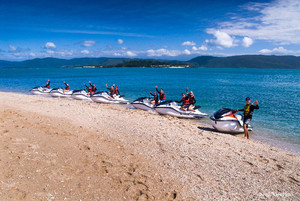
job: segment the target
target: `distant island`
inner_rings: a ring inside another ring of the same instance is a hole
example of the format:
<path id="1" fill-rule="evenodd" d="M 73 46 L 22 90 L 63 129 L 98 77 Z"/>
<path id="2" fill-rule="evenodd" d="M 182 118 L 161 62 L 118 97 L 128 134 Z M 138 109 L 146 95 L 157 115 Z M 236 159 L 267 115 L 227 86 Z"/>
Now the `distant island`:
<path id="1" fill-rule="evenodd" d="M 239 56 L 220 57 L 208 56 L 199 56 L 187 61 L 171 60 L 138 59 L 122 58 L 110 58 L 106 57 L 92 58 L 76 58 L 72 59 L 46 58 L 39 58 L 22 61 L 10 61 L 0 60 L 0 68 L 97 68 L 120 67 L 144 67 L 167 68 L 240 68 L 262 68 L 285 69 L 300 69 L 300 56 L 295 56 L 253 55 L 243 55 Z"/>

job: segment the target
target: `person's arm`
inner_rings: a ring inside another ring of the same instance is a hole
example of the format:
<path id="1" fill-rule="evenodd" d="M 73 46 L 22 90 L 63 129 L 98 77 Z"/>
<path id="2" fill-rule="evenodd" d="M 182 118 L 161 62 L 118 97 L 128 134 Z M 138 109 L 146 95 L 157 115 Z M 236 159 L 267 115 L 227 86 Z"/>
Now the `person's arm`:
<path id="1" fill-rule="evenodd" d="M 194 106 L 196 102 L 196 99 L 194 97 L 193 104 Z"/>
<path id="2" fill-rule="evenodd" d="M 108 88 L 107 84 L 105 85 L 108 90 L 110 90 L 110 88 Z"/>
<path id="3" fill-rule="evenodd" d="M 186 90 L 187 96 L 189 94 L 188 90 L 189 88 L 187 86 Z"/>
<path id="4" fill-rule="evenodd" d="M 161 94 L 157 88 L 156 86 L 156 89 L 157 93 Z"/>

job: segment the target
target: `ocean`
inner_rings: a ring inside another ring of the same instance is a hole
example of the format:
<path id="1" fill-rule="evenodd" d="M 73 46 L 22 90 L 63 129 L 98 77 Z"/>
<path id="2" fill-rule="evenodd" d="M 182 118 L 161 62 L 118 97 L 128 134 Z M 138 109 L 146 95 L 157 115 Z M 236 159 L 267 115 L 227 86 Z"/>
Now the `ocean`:
<path id="1" fill-rule="evenodd" d="M 51 79 L 51 88 L 64 87 L 64 81 L 70 84 L 71 89 L 81 89 L 90 81 L 96 84 L 98 90 L 106 90 L 105 84 L 115 84 L 119 86 L 121 94 L 124 94 L 126 98 L 132 101 L 139 97 L 148 96 L 150 91 L 155 91 L 155 85 L 165 90 L 167 100 L 181 100 L 181 94 L 187 87 L 194 92 L 197 101 L 196 105 L 201 105 L 201 111 L 211 115 L 217 110 L 224 107 L 235 109 L 242 109 L 245 103 L 245 98 L 249 96 L 253 102 L 258 99 L 260 110 L 255 110 L 251 124 L 254 128 L 251 138 L 276 147 L 295 153 L 300 154 L 300 133 L 298 127 L 300 123 L 299 105 L 300 93 L 300 70 L 270 69 L 252 69 L 220 68 L 195 68 L 191 69 L 183 68 L 55 68 L 51 69 L 39 68 L 35 69 L 25 68 L 19 68 L 11 69 L 7 68 L 5 69 L 0 69 L 0 90 L 9 92 L 28 93 L 30 89 L 36 86 L 44 86 L 47 80 Z M 198 120 L 201 123 L 210 123 L 209 118 Z"/>

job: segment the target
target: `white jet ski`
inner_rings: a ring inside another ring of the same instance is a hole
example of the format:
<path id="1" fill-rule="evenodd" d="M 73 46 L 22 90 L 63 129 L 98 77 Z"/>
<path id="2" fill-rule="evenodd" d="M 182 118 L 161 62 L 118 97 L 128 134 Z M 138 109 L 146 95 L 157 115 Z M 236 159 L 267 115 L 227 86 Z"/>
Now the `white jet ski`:
<path id="1" fill-rule="evenodd" d="M 41 86 L 37 86 L 39 87 L 35 87 L 29 91 L 31 92 L 31 93 L 35 95 L 49 95 L 49 94 L 52 89 L 48 89 L 48 88 Z"/>
<path id="2" fill-rule="evenodd" d="M 73 92 L 73 90 L 65 91 L 65 93 L 63 88 L 54 88 L 56 89 L 52 89 L 50 93 L 51 96 L 54 97 L 65 97 L 70 98 Z"/>
<path id="3" fill-rule="evenodd" d="M 101 91 L 102 92 L 98 92 L 92 95 L 91 98 L 94 102 L 102 103 L 119 104 L 128 104 L 129 102 L 129 100 L 123 99 L 124 95 L 114 95 L 112 98 L 109 94 L 109 92 L 105 92 Z"/>
<path id="4" fill-rule="evenodd" d="M 242 133 L 244 132 L 243 125 L 243 116 L 239 114 L 234 114 L 234 110 L 226 108 L 222 108 L 214 113 L 210 118 L 212 121 L 212 126 L 217 130 L 221 132 L 237 134 L 235 133 Z M 251 131 L 252 131 L 252 126 L 250 125 L 248 125 L 248 130 Z"/>
<path id="5" fill-rule="evenodd" d="M 88 95 L 88 93 L 84 90 L 73 90 L 73 94 L 72 92 L 71 98 L 78 100 L 91 100 L 90 95 Z"/>
<path id="6" fill-rule="evenodd" d="M 141 97 L 137 99 L 131 103 L 135 108 L 148 111 L 149 110 L 153 110 L 154 106 L 155 105 L 151 104 L 152 99 L 151 99 L 148 97 Z"/>
<path id="7" fill-rule="evenodd" d="M 173 101 L 166 101 L 162 103 L 161 103 L 154 107 L 155 111 L 163 115 L 169 115 L 182 118 L 202 118 L 208 116 L 206 113 L 203 113 L 198 110 L 199 107 L 194 107 L 195 112 L 193 111 L 184 111 L 180 109 L 181 107 L 177 102 Z"/>

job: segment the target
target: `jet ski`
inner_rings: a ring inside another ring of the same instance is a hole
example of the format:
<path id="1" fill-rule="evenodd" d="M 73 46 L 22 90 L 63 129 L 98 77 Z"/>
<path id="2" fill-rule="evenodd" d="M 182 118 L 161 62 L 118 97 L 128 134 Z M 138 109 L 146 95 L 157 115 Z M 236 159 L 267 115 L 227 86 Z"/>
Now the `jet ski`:
<path id="1" fill-rule="evenodd" d="M 49 95 L 49 94 L 52 89 L 48 89 L 48 88 L 41 86 L 37 86 L 39 87 L 35 87 L 29 91 L 31 92 L 31 93 L 35 95 Z"/>
<path id="2" fill-rule="evenodd" d="M 91 98 L 94 102 L 102 103 L 119 104 L 127 104 L 130 102 L 122 97 L 124 97 L 124 95 L 114 95 L 112 98 L 109 94 L 109 92 L 101 91 L 102 92 L 98 92 L 92 95 Z"/>
<path id="3" fill-rule="evenodd" d="M 239 114 L 235 114 L 233 109 L 223 108 L 214 113 L 210 118 L 212 121 L 212 126 L 217 130 L 221 132 L 230 133 L 242 133 L 244 132 L 243 125 L 243 116 Z M 252 126 L 248 125 L 248 130 L 251 131 L 252 131 Z"/>
<path id="4" fill-rule="evenodd" d="M 91 100 L 90 95 L 88 95 L 88 93 L 84 90 L 73 90 L 73 94 L 72 92 L 71 98 L 78 100 Z"/>
<path id="5" fill-rule="evenodd" d="M 141 97 L 137 99 L 131 103 L 135 108 L 143 110 L 153 110 L 153 106 L 154 108 L 153 104 L 151 104 L 152 99 L 149 98 L 149 97 Z"/>
<path id="6" fill-rule="evenodd" d="M 199 106 L 194 107 L 195 112 L 193 111 L 184 111 L 180 109 L 181 107 L 177 102 L 173 101 L 166 101 L 164 102 L 163 102 L 154 107 L 155 111 L 163 115 L 169 115 L 182 118 L 202 118 L 208 116 L 206 113 L 203 113 L 198 110 Z"/>
<path id="7" fill-rule="evenodd" d="M 62 88 L 54 88 L 56 89 L 52 89 L 50 93 L 51 96 L 54 97 L 69 97 L 67 98 L 71 97 L 71 96 L 73 92 L 73 90 L 71 90 L 64 92 L 64 89 Z"/>

